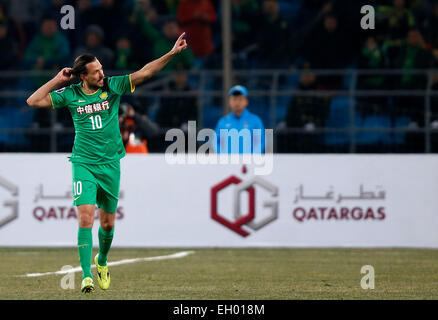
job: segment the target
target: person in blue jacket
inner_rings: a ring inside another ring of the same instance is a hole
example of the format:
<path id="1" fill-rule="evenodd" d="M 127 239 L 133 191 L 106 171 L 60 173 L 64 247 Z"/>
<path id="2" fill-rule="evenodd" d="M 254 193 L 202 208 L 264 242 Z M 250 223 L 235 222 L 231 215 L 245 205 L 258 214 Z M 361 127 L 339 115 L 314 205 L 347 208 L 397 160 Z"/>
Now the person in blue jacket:
<path id="1" fill-rule="evenodd" d="M 248 91 L 244 86 L 236 85 L 230 89 L 228 102 L 232 112 L 219 119 L 215 129 L 217 138 L 216 153 L 265 153 L 265 135 L 263 123 L 259 117 L 248 110 L 247 107 L 249 103 L 248 98 Z"/>

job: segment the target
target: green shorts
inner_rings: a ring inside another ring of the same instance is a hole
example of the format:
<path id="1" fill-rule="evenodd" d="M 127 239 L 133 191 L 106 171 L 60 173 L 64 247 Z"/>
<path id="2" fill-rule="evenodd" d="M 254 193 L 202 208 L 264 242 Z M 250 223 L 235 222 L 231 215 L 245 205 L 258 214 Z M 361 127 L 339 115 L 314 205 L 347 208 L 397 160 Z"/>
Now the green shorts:
<path id="1" fill-rule="evenodd" d="M 96 205 L 107 213 L 115 213 L 117 209 L 120 183 L 120 160 L 112 162 L 103 164 L 94 164 L 72 163 L 73 191 L 73 205 L 76 206 L 87 204 Z"/>

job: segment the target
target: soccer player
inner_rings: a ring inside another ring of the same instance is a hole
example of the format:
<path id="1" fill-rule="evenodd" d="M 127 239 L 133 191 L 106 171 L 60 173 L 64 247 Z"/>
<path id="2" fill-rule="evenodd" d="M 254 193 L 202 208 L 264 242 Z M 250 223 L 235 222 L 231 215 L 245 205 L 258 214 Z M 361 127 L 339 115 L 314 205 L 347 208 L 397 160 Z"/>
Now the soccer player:
<path id="1" fill-rule="evenodd" d="M 125 154 L 119 127 L 118 113 L 121 96 L 127 93 L 132 93 L 136 87 L 159 71 L 177 54 L 186 49 L 187 45 L 184 32 L 177 40 L 173 48 L 165 55 L 147 64 L 141 69 L 131 74 L 122 76 L 104 77 L 103 67 L 95 56 L 84 54 L 77 57 L 74 62 L 73 68 L 64 68 L 52 79 L 37 90 L 27 100 L 27 104 L 31 107 L 46 107 L 59 108 L 66 107 L 71 113 L 75 129 L 75 138 L 71 157 L 72 167 L 73 193 L 73 205 L 77 206 L 79 227 L 78 232 L 78 246 L 79 258 L 83 273 L 81 288 L 82 293 L 88 293 L 94 290 L 93 276 L 91 272 L 92 252 L 92 230 L 96 203 L 99 211 L 100 228 L 98 232 L 99 250 L 94 259 L 97 269 L 99 286 L 104 290 L 108 289 L 110 285 L 110 276 L 107 264 L 107 256 L 113 239 L 115 216 L 118 201 L 120 178 L 120 160 Z M 80 83 L 52 91 L 75 77 L 80 78 Z"/>

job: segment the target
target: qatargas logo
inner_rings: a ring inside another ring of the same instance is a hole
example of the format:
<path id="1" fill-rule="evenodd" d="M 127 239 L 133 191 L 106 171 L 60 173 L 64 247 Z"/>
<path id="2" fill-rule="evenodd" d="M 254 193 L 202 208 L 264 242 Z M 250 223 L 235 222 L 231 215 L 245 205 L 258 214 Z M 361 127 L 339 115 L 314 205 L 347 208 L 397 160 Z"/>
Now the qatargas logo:
<path id="1" fill-rule="evenodd" d="M 387 220 L 387 190 L 380 184 L 373 186 L 368 183 L 355 181 L 344 184 L 339 183 L 336 189 L 328 180 L 329 188 L 321 192 L 320 182 L 315 188 L 315 183 L 301 184 L 295 189 L 295 197 L 293 188 L 282 185 L 283 192 L 281 202 L 284 213 L 281 217 L 281 224 L 293 222 L 299 225 L 316 223 L 322 225 L 345 224 L 345 222 L 363 224 L 376 223 Z M 279 218 L 279 187 L 264 179 L 259 176 L 240 178 L 234 174 L 211 187 L 211 218 L 223 226 L 243 237 L 247 237 L 253 232 L 257 231 Z M 247 174 L 245 165 L 241 173 Z M 356 183 L 360 183 L 357 187 Z"/>
<path id="2" fill-rule="evenodd" d="M 41 182 L 37 187 L 33 199 L 34 204 L 31 207 L 31 211 L 34 218 L 40 222 L 43 222 L 53 220 L 60 221 L 62 220 L 67 221 L 71 219 L 78 219 L 78 214 L 77 207 L 72 205 L 73 195 L 75 192 L 74 188 L 70 185 L 65 191 L 58 187 L 56 193 L 47 192 L 47 191 Z M 120 220 L 124 218 L 124 208 L 120 205 L 117 207 L 115 219 Z M 120 189 L 119 196 L 119 204 L 124 200 L 124 191 Z M 98 219 L 99 213 L 97 206 L 95 208 L 95 219 Z"/>
<path id="3" fill-rule="evenodd" d="M 250 235 L 250 231 L 244 230 L 244 226 L 254 231 L 259 230 L 278 218 L 278 188 L 274 185 L 259 176 L 254 176 L 244 181 L 235 175 L 231 175 L 211 188 L 211 218 L 229 229 L 243 237 Z M 230 215 L 219 211 L 219 193 L 229 188 L 232 190 L 232 208 L 227 208 L 232 210 L 232 220 L 228 216 Z M 256 199 L 259 195 L 256 191 L 256 186 L 258 186 L 257 190 L 266 193 L 269 199 L 262 203 L 262 208 L 256 207 Z M 246 212 L 242 212 L 242 200 L 244 193 L 247 193 L 248 204 Z M 245 174 L 247 170 L 245 165 L 241 171 Z"/>
<path id="4" fill-rule="evenodd" d="M 0 176 L 0 203 L 1 207 L 0 212 L 0 228 L 4 226 L 14 220 L 18 217 L 18 194 L 19 190 L 17 186 L 12 182 Z"/>

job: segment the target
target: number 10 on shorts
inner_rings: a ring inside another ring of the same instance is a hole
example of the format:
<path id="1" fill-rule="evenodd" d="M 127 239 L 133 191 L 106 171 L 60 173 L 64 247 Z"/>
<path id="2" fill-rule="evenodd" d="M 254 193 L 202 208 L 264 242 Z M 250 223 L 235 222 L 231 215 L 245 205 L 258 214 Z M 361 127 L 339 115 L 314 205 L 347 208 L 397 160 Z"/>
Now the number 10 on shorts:
<path id="1" fill-rule="evenodd" d="M 82 192 L 82 182 L 80 181 L 76 181 L 78 182 L 74 182 L 73 185 L 74 193 L 74 197 L 80 196 Z"/>

